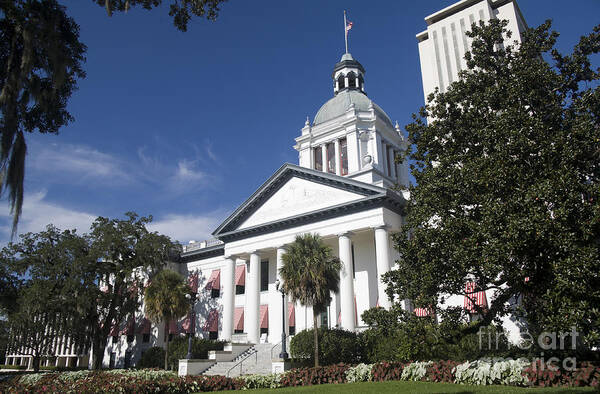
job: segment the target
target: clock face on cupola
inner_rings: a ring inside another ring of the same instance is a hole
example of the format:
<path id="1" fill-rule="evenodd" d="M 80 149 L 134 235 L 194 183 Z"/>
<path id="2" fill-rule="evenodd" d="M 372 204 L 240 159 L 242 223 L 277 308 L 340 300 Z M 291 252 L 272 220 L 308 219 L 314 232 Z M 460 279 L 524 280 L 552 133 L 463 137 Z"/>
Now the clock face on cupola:
<path id="1" fill-rule="evenodd" d="M 397 124 L 394 126 L 388 115 L 368 97 L 365 91 L 365 68 L 347 52 L 342 55 L 339 62 L 335 64 L 332 75 L 334 97 L 328 100 L 317 112 L 312 123 L 308 118 L 295 146 L 299 153 L 299 162 L 300 166 L 346 177 L 356 180 L 388 188 L 399 184 L 402 189 L 408 186 L 408 170 L 406 165 L 395 161 L 407 147 L 406 141 Z"/>

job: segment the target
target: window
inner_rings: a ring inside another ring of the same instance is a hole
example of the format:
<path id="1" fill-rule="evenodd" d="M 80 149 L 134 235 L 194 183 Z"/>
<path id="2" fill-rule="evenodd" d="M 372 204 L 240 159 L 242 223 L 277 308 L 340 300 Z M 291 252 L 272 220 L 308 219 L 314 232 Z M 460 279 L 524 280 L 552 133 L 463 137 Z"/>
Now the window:
<path id="1" fill-rule="evenodd" d="M 130 335 L 127 335 L 127 341 L 128 343 L 132 343 L 134 341 L 135 337 L 136 336 L 132 334 L 128 334 Z"/>
<path id="2" fill-rule="evenodd" d="M 326 145 L 327 159 L 327 172 L 332 173 L 336 173 L 335 162 L 335 148 L 334 143 L 329 143 Z"/>
<path id="3" fill-rule="evenodd" d="M 328 308 L 326 310 L 320 313 L 320 326 L 323 327 L 329 327 Z"/>
<path id="4" fill-rule="evenodd" d="M 142 342 L 145 343 L 149 343 L 150 339 L 150 334 L 143 334 Z"/>
<path id="5" fill-rule="evenodd" d="M 119 342 L 119 337 L 117 336 L 113 336 L 112 339 L 112 344 L 115 345 Z"/>
<path id="6" fill-rule="evenodd" d="M 338 82 L 338 89 L 341 90 L 345 88 L 345 80 L 344 75 L 340 74 L 337 80 Z"/>
<path id="7" fill-rule="evenodd" d="M 391 168 L 392 163 L 390 162 L 394 159 L 389 157 L 392 155 L 390 154 L 391 150 L 391 146 L 387 146 L 385 153 L 386 154 L 387 168 L 387 173 L 390 177 L 392 175 Z"/>
<path id="8" fill-rule="evenodd" d="M 347 144 L 347 140 L 348 139 L 344 138 L 339 141 L 340 149 L 340 159 L 341 175 L 347 175 L 348 173 L 348 165 Z"/>
<path id="9" fill-rule="evenodd" d="M 217 340 L 218 338 L 218 332 L 216 331 L 210 331 L 209 334 L 209 339 L 212 340 Z"/>
<path id="10" fill-rule="evenodd" d="M 323 169 L 322 154 L 322 149 L 320 146 L 313 149 L 314 161 L 314 169 L 320 171 L 324 170 Z"/>
<path id="11" fill-rule="evenodd" d="M 295 326 L 289 326 L 289 335 L 295 335 Z"/>
<path id="12" fill-rule="evenodd" d="M 236 334 L 240 334 L 244 332 L 243 329 L 235 329 L 234 332 Z"/>
<path id="13" fill-rule="evenodd" d="M 220 296 L 220 289 L 218 288 L 212 288 L 211 291 L 211 298 L 219 298 Z"/>
<path id="14" fill-rule="evenodd" d="M 356 84 L 356 77 L 354 73 L 352 72 L 348 74 L 348 86 L 349 88 L 353 88 L 357 87 Z"/>
<path id="15" fill-rule="evenodd" d="M 262 328 L 261 326 L 260 331 L 261 336 L 263 334 L 267 334 L 268 336 L 268 328 Z"/>
<path id="16" fill-rule="evenodd" d="M 269 264 L 268 260 L 266 261 L 262 261 L 261 264 L 261 280 L 260 291 L 268 291 L 269 275 Z"/>
<path id="17" fill-rule="evenodd" d="M 236 295 L 240 295 L 245 293 L 245 286 L 243 285 L 236 285 Z"/>

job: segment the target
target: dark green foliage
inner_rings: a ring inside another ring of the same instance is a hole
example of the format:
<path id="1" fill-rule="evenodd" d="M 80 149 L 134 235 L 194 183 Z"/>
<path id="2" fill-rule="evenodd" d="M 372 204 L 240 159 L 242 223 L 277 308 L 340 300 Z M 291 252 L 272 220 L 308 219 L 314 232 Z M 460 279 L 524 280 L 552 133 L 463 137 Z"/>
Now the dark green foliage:
<path id="1" fill-rule="evenodd" d="M 210 20 L 215 20 L 218 15 L 220 4 L 227 0 L 172 0 L 169 6 L 169 14 L 173 19 L 174 24 L 180 31 L 186 31 L 189 22 L 193 16 L 204 17 Z M 92 0 L 99 5 L 105 8 L 110 17 L 114 11 L 126 12 L 131 8 L 138 6 L 148 10 L 158 7 L 162 5 L 163 0 Z"/>
<path id="2" fill-rule="evenodd" d="M 438 325 L 432 318 L 418 317 L 396 306 L 389 311 L 382 308 L 373 308 L 364 312 L 362 318 L 370 328 L 360 334 L 362 345 L 364 361 L 370 363 L 385 361 L 401 362 L 439 360 L 450 359 L 458 361 L 472 360 L 484 357 L 517 357 L 525 354 L 516 346 L 509 346 L 506 334 L 492 325 L 482 330 L 481 334 L 461 334 L 465 329 L 464 324 L 447 320 Z M 488 346 L 488 333 L 492 345 Z"/>
<path id="3" fill-rule="evenodd" d="M 600 345 L 600 155 L 600 72 L 591 68 L 589 57 L 600 51 L 600 25 L 578 43 L 570 55 L 562 55 L 553 49 L 557 33 L 550 33 L 550 22 L 528 32 L 519 48 L 503 44 L 506 22 L 492 20 L 489 25 L 474 26 L 472 51 L 465 56 L 468 67 L 446 92 L 430 95 L 427 104 L 407 127 L 413 145 L 409 157 L 415 163 L 411 168 L 417 184 L 412 187 L 405 230 L 396 237 L 397 248 L 402 252 L 395 269 L 387 274 L 388 294 L 399 299 L 412 299 L 418 307 L 437 306 L 439 298 L 449 294 L 464 295 L 466 280 L 474 280 L 479 290 L 493 290 L 496 294 L 489 299 L 489 307 L 478 311 L 483 318 L 455 333 L 458 339 L 466 332 L 474 333 L 511 312 L 510 303 L 519 298 L 532 335 L 543 331 L 570 331 L 571 326 L 576 326 L 587 348 Z M 460 311 L 449 309 L 436 311 L 444 319 Z"/>
<path id="4" fill-rule="evenodd" d="M 79 26 L 65 12 L 65 8 L 53 0 L 40 0 L 36 1 L 4 1 L 0 2 L 0 153 L 0 194 L 8 189 L 8 198 L 13 216 L 13 236 L 20 215 L 23 202 L 23 186 L 26 151 L 25 133 L 35 132 L 56 134 L 61 127 L 69 123 L 73 118 L 66 108 L 68 98 L 77 88 L 77 79 L 85 76 L 82 65 L 86 48 L 79 40 Z"/>
<path id="5" fill-rule="evenodd" d="M 154 346 L 144 351 L 141 357 L 137 366 L 141 368 L 163 368 L 164 366 L 165 352 L 164 348 L 158 346 Z"/>
<path id="6" fill-rule="evenodd" d="M 92 345 L 95 354 L 103 354 L 106 340 L 113 325 L 123 323 L 133 313 L 139 310 L 144 275 L 151 275 L 165 264 L 176 247 L 168 237 L 149 232 L 146 227 L 152 218 L 139 217 L 134 213 L 128 213 L 126 220 L 99 218 L 92 224 L 92 234 L 82 236 L 72 231 L 62 231 L 50 225 L 43 232 L 21 235 L 21 242 L 9 243 L 0 253 L 0 264 L 8 270 L 11 286 L 17 291 L 8 317 L 13 333 L 20 335 L 19 346 L 26 346 L 34 356 L 34 368 L 38 365 L 40 356 L 52 347 L 55 334 L 68 336 L 78 345 Z M 48 326 L 53 328 L 52 335 L 40 335 Z M 98 369 L 100 362 L 99 357 L 91 363 Z"/>
<path id="7" fill-rule="evenodd" d="M 170 341 L 169 350 L 168 363 L 171 370 L 177 371 L 178 367 L 178 360 L 186 358 L 188 349 L 188 336 L 179 336 Z M 217 341 L 194 337 L 192 344 L 192 357 L 195 359 L 208 359 L 208 352 L 212 350 L 223 350 L 226 341 Z"/>
<path id="8" fill-rule="evenodd" d="M 362 348 L 357 334 L 352 332 L 341 329 L 333 329 L 321 328 L 318 330 L 319 358 L 322 365 L 329 365 L 341 363 L 354 364 L 361 362 L 362 354 Z M 290 346 L 290 350 L 292 358 L 308 365 L 314 364 L 314 340 L 313 329 L 309 330 L 304 330 L 298 333 L 291 339 Z"/>

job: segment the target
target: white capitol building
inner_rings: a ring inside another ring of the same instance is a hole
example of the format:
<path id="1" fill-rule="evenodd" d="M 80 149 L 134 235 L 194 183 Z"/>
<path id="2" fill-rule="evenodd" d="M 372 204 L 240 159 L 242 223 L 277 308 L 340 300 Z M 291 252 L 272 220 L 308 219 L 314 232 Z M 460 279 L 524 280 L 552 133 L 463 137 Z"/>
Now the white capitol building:
<path id="1" fill-rule="evenodd" d="M 292 334 L 313 326 L 311 308 L 284 302 L 276 287 L 285 246 L 302 233 L 318 233 L 341 260 L 340 289 L 318 322 L 322 326 L 359 330 L 366 326 L 360 317 L 365 310 L 377 306 L 388 308 L 391 304 L 380 276 L 392 269 L 399 253 L 393 246 L 391 235 L 400 230 L 404 222 L 403 213 L 409 194 L 406 189 L 409 183 L 407 163 L 397 163 L 395 158 L 407 149 L 408 142 L 398 126 L 365 92 L 365 68 L 348 52 L 333 67 L 333 97 L 323 104 L 312 121 L 307 120 L 294 145 L 299 157 L 298 164 L 284 164 L 272 175 L 213 232 L 214 240 L 185 245 L 180 262 L 174 267 L 197 287 L 199 299 L 190 326 L 189 317 L 170 326 L 169 333 L 175 335 L 193 330 L 195 335 L 241 343 L 279 343 L 282 331 Z M 473 22 L 494 18 L 507 19 L 515 41 L 527 26 L 514 0 L 463 0 L 425 18 L 427 29 L 417 35 L 425 97 L 438 86 L 443 92 L 465 66 L 463 56 L 471 43 L 465 32 Z M 164 344 L 164 327 L 148 323 L 140 310 L 137 327 L 121 327 L 108 342 L 103 359 L 103 366 L 119 367 L 135 365 L 144 350 Z M 88 362 L 89 354 L 70 348 L 67 341 L 56 350 L 56 365 L 82 365 Z M 513 335 L 519 335 L 518 323 L 507 316 L 503 325 Z M 464 296 L 448 296 L 445 305 L 463 305 Z M 412 307 L 409 300 L 393 300 L 411 311 Z M 28 356 L 8 354 L 8 363 Z M 483 302 L 494 295 L 490 293 L 477 298 Z"/>

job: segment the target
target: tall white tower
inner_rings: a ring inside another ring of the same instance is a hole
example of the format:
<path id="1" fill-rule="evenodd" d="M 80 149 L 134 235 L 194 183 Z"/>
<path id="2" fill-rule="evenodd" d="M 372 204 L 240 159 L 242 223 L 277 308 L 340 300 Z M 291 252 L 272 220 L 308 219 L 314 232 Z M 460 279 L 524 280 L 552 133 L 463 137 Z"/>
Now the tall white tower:
<path id="1" fill-rule="evenodd" d="M 427 30 L 415 35 L 418 41 L 423 87 L 425 98 L 438 86 L 443 93 L 452 82 L 458 80 L 458 72 L 466 68 L 464 57 L 465 52 L 470 50 L 471 40 L 465 33 L 470 30 L 472 24 L 493 19 L 504 19 L 509 21 L 507 28 L 513 33 L 509 41 L 521 41 L 522 33 L 528 28 L 515 0 L 463 0 L 426 17 Z"/>
<path id="2" fill-rule="evenodd" d="M 319 109 L 311 124 L 308 118 L 294 147 L 299 153 L 299 165 L 305 167 L 346 177 L 384 187 L 391 187 L 397 184 L 404 188 L 408 183 L 408 171 L 406 163 L 396 163 L 395 157 L 405 151 L 407 147 L 405 138 L 396 123 L 395 127 L 386 113 L 365 94 L 364 67 L 349 54 L 345 53 L 335 66 L 332 75 L 334 97 L 329 100 Z"/>

